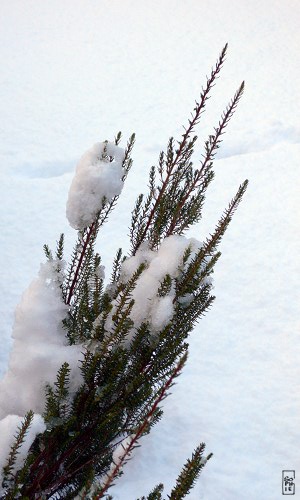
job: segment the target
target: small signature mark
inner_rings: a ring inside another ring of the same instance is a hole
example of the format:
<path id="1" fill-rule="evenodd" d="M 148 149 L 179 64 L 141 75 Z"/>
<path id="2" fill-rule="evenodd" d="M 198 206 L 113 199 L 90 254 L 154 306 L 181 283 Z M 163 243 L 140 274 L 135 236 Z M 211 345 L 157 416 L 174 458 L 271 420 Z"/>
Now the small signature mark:
<path id="1" fill-rule="evenodd" d="M 282 473 L 282 494 L 285 495 L 295 495 L 295 470 L 283 470 Z"/>

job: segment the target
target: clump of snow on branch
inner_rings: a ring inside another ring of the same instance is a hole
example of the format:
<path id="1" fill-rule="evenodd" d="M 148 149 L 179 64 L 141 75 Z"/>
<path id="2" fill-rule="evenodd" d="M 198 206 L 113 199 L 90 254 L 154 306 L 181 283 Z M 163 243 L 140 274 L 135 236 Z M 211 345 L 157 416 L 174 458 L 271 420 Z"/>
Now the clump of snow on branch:
<path id="1" fill-rule="evenodd" d="M 166 326 L 170 321 L 174 313 L 174 308 L 175 290 L 173 282 L 169 293 L 162 297 L 158 296 L 158 291 L 167 273 L 173 278 L 179 277 L 180 269 L 185 251 L 190 247 L 191 251 L 188 261 L 192 259 L 195 254 L 203 244 L 194 238 L 189 239 L 180 235 L 173 235 L 164 239 L 157 251 L 148 248 L 147 244 L 142 245 L 135 255 L 126 259 L 122 264 L 120 276 L 120 281 L 126 283 L 142 263 L 146 263 L 146 268 L 142 273 L 137 282 L 136 286 L 132 292 L 132 298 L 135 300 L 130 316 L 136 327 L 147 321 L 151 325 L 154 332 L 157 332 Z M 112 327 L 112 319 L 116 303 L 105 325 L 109 331 Z M 181 302 L 187 304 L 192 300 L 192 296 L 180 298 Z"/>
<path id="2" fill-rule="evenodd" d="M 2 478 L 2 469 L 6 464 L 7 459 L 11 447 L 14 442 L 14 437 L 16 434 L 18 427 L 20 427 L 24 418 L 17 415 L 8 415 L 0 421 L 0 439 L 1 443 L 0 448 L 0 495 L 2 492 L 1 488 Z M 27 455 L 29 449 L 37 434 L 44 432 L 46 428 L 43 418 L 39 414 L 35 414 L 22 444 L 19 449 L 13 471 L 16 471 L 23 466 L 24 461 Z"/>
<path id="3" fill-rule="evenodd" d="M 95 219 L 102 206 L 104 197 L 108 203 L 116 196 L 120 194 L 123 186 L 123 182 L 122 178 L 124 173 L 123 162 L 125 153 L 123 149 L 110 142 L 106 141 L 101 143 L 97 143 L 82 156 L 77 166 L 75 175 L 71 184 L 68 196 L 66 214 L 70 224 L 74 229 L 81 230 L 90 225 Z"/>
<path id="4" fill-rule="evenodd" d="M 0 419 L 10 414 L 15 414 L 23 416 L 30 410 L 39 413 L 43 413 L 45 400 L 45 387 L 47 383 L 54 384 L 58 370 L 64 362 L 68 362 L 71 368 L 70 380 L 71 390 L 75 390 L 81 382 L 81 377 L 77 362 L 82 356 L 82 346 L 78 345 L 68 346 L 65 333 L 62 327 L 62 321 L 65 317 L 67 312 L 67 306 L 63 303 L 56 268 L 58 263 L 54 260 L 41 265 L 38 276 L 29 286 L 22 296 L 21 302 L 17 307 L 12 337 L 14 342 L 10 357 L 8 370 L 0 383 Z M 0 432 L 0 450 L 2 446 L 1 442 L 3 437 Z"/>

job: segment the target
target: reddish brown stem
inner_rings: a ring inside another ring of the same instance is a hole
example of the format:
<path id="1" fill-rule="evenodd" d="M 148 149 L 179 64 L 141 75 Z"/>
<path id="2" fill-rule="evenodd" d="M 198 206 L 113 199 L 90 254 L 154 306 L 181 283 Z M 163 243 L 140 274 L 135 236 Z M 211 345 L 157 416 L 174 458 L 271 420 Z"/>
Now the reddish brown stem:
<path id="1" fill-rule="evenodd" d="M 68 294 L 66 301 L 67 306 L 68 304 L 69 306 L 73 295 L 77 280 L 86 251 L 90 240 L 95 228 L 95 222 L 94 222 L 89 226 L 86 238 L 81 251 L 80 257 L 77 264 L 76 269 Z"/>
<path id="2" fill-rule="evenodd" d="M 53 491 L 54 486 L 49 485 L 49 479 L 51 479 L 59 469 L 61 464 L 65 462 L 79 446 L 83 444 L 83 441 L 87 441 L 88 431 L 86 431 L 84 435 L 80 435 L 75 441 L 72 446 L 65 451 L 62 455 L 59 460 L 54 463 L 51 467 L 47 468 L 43 467 L 40 472 L 36 476 L 31 486 L 24 492 L 28 495 L 34 494 L 38 491 L 46 490 Z M 35 468 L 39 466 L 43 461 L 47 464 L 47 456 L 51 457 L 51 452 L 46 454 L 43 458 L 43 453 L 39 455 L 37 464 L 35 464 Z M 63 485 L 66 481 L 67 477 L 71 477 L 76 471 L 76 470 L 66 476 L 63 476 L 59 481 L 55 483 L 55 487 L 59 485 Z M 83 467 L 87 464 L 85 464 L 81 467 Z"/>

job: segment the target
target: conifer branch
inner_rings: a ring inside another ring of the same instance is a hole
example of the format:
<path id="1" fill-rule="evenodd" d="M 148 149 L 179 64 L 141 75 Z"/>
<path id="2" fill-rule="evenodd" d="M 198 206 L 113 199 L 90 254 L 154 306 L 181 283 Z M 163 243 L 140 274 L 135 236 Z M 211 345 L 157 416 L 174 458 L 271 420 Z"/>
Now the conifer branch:
<path id="1" fill-rule="evenodd" d="M 236 92 L 232 100 L 223 113 L 218 125 L 215 129 L 215 135 L 211 135 L 206 143 L 206 153 L 200 169 L 195 176 L 193 181 L 187 191 L 185 195 L 180 201 L 174 209 L 171 221 L 165 236 L 169 236 L 173 233 L 180 215 L 180 213 L 193 192 L 198 186 L 200 181 L 202 181 L 200 188 L 200 192 L 203 193 L 212 179 L 207 177 L 211 169 L 213 164 L 212 162 L 221 141 L 220 139 L 224 132 L 230 120 L 234 113 L 239 101 L 241 98 L 244 91 L 244 83 L 243 81 L 239 88 Z M 181 226 L 181 231 L 183 230 L 183 226 Z"/>
<path id="2" fill-rule="evenodd" d="M 48 245 L 46 244 L 44 244 L 43 247 L 44 252 L 47 259 L 47 260 L 51 261 L 53 260 L 53 256 L 51 251 Z"/>
<path id="3" fill-rule="evenodd" d="M 87 230 L 83 245 L 82 244 L 82 249 L 80 253 L 76 267 L 72 281 L 69 288 L 68 293 L 66 300 L 66 305 L 70 305 L 72 297 L 74 293 L 74 290 L 76 286 L 79 274 L 80 273 L 82 264 L 91 239 L 96 227 L 96 223 L 94 221 L 89 227 Z"/>
<path id="4" fill-rule="evenodd" d="M 16 463 L 20 448 L 25 440 L 26 435 L 33 420 L 34 414 L 31 410 L 25 416 L 23 421 L 20 427 L 18 427 L 18 431 L 15 437 L 15 441 L 11 447 L 7 462 L 3 469 L 4 476 L 3 483 L 8 484 L 13 477 L 13 473 L 14 467 Z"/>
<path id="5" fill-rule="evenodd" d="M 144 496 L 140 499 L 136 499 L 139 500 L 162 500 L 162 493 L 164 488 L 163 484 L 159 484 L 151 491 L 147 497 Z"/>
<path id="6" fill-rule="evenodd" d="M 146 416 L 144 420 L 139 427 L 134 435 L 130 439 L 129 443 L 124 449 L 122 454 L 119 458 L 119 461 L 114 466 L 112 470 L 108 475 L 99 493 L 96 498 L 97 500 L 103 497 L 104 493 L 109 489 L 113 482 L 119 474 L 121 469 L 131 454 L 133 450 L 136 446 L 139 440 L 146 431 L 159 405 L 166 396 L 167 392 L 173 384 L 174 380 L 180 373 L 185 363 L 187 358 L 187 354 L 185 354 L 179 361 L 171 376 L 166 382 L 163 387 L 159 395 L 153 404 Z"/>
<path id="7" fill-rule="evenodd" d="M 237 192 L 229 204 L 228 208 L 224 212 L 221 217 L 212 236 L 206 240 L 203 248 L 206 255 L 211 255 L 218 245 L 228 226 L 234 214 L 238 207 L 247 188 L 249 181 L 245 180 L 239 187 Z"/>
<path id="8" fill-rule="evenodd" d="M 214 232 L 205 242 L 193 260 L 177 289 L 176 297 L 177 297 L 185 293 L 185 288 L 197 273 L 204 259 L 211 256 L 220 242 L 222 237 L 224 234 L 247 188 L 248 184 L 248 180 L 245 180 L 238 190 L 236 194 L 229 204 L 228 208 L 223 213 L 219 220 Z M 218 259 L 220 254 L 217 254 L 214 258 Z"/>
<path id="9" fill-rule="evenodd" d="M 205 449 L 205 444 L 201 443 L 196 449 L 192 455 L 192 459 L 188 459 L 176 481 L 176 485 L 168 498 L 171 500 L 181 500 L 189 493 L 200 474 L 207 461 L 213 456 L 210 454 L 205 458 L 203 458 L 203 453 Z"/>
<path id="10" fill-rule="evenodd" d="M 135 133 L 133 133 L 129 139 L 126 147 L 123 162 L 124 176 L 123 174 L 122 181 L 124 182 L 132 165 L 131 153 L 135 143 Z"/>
<path id="11" fill-rule="evenodd" d="M 210 92 L 214 85 L 225 59 L 228 44 L 226 44 L 221 53 L 215 67 L 212 71 L 210 76 L 207 80 L 205 89 L 202 89 L 200 102 L 196 101 L 196 105 L 194 109 L 194 114 L 192 114 L 192 118 L 188 121 L 188 126 L 185 130 L 176 152 L 175 159 L 172 155 L 168 155 L 171 159 L 170 164 L 167 163 L 166 177 L 159 189 L 159 193 L 153 204 L 152 208 L 147 218 L 147 221 L 139 237 L 133 246 L 131 254 L 134 255 L 146 237 L 148 230 L 153 222 L 154 216 L 172 176 L 175 167 L 186 149 L 189 138 L 194 128 L 198 123 L 203 112 Z M 190 144 L 190 149 L 193 147 Z"/>
<path id="12" fill-rule="evenodd" d="M 103 205 L 101 210 L 95 218 L 95 221 L 87 228 L 79 232 L 78 242 L 75 248 L 74 255 L 70 268 L 66 288 L 66 295 L 65 304 L 70 305 L 75 292 L 79 286 L 83 276 L 85 265 L 88 271 L 89 264 L 92 258 L 92 250 L 100 227 L 104 224 L 115 205 L 119 196 L 114 196 L 111 202 L 107 206 L 105 198 L 103 201 Z"/>
<path id="13" fill-rule="evenodd" d="M 57 245 L 56 256 L 58 260 L 62 260 L 63 256 L 64 246 L 64 235 L 63 232 L 60 236 L 59 241 L 58 239 Z"/>
<path id="14" fill-rule="evenodd" d="M 115 206 L 119 196 L 118 194 L 112 198 L 111 202 L 107 204 L 105 198 L 102 202 L 102 208 L 95 218 L 95 221 L 87 228 L 85 228 L 83 232 L 79 232 L 79 237 L 78 242 L 75 248 L 73 259 L 70 266 L 66 287 L 65 298 L 65 304 L 70 305 L 76 288 L 80 280 L 80 276 L 84 261 L 97 236 L 99 229 L 104 223 L 107 220 L 108 216 Z M 135 134 L 132 134 L 127 143 L 123 161 L 123 174 L 122 181 L 124 182 L 132 165 L 131 153 L 135 142 Z M 120 131 L 115 139 L 117 145 L 121 138 L 121 135 Z M 77 251 L 79 247 L 81 251 Z"/>
<path id="15" fill-rule="evenodd" d="M 186 339 L 195 324 L 211 305 L 214 299 L 210 276 L 220 255 L 216 249 L 246 189 L 248 180 L 242 184 L 217 223 L 216 228 L 203 244 L 191 243 L 183 236 L 167 240 L 163 249 L 163 239 L 174 234 L 181 235 L 189 227 L 200 219 L 206 190 L 214 176 L 212 165 L 223 134 L 243 92 L 243 83 L 224 111 L 214 132 L 205 143 L 205 150 L 199 169 L 193 169 L 192 156 L 197 138 L 194 133 L 224 61 L 227 48 L 226 44 L 202 91 L 180 141 L 169 140 L 166 152 L 160 152 L 158 166 L 150 168 L 148 194 L 139 196 L 133 209 L 130 232 L 131 256 L 125 258 L 119 249 L 114 260 L 110 284 L 105 287 L 100 255 L 95 252 L 95 244 L 98 231 L 114 207 L 119 196 L 103 195 L 101 208 L 92 221 L 83 217 L 90 224 L 78 233 L 78 238 L 67 273 L 63 273 L 63 234 L 59 239 L 54 255 L 46 244 L 44 248 L 50 271 L 56 270 L 59 276 L 55 279 L 61 290 L 64 303 L 69 306 L 63 325 L 70 344 L 80 344 L 84 353 L 77 371 L 83 382 L 73 392 L 69 390 L 70 366 L 65 362 L 58 372 L 56 382 L 46 387 L 46 402 L 44 414 L 47 430 L 35 438 L 23 467 L 13 475 L 16 455 L 30 419 L 30 413 L 19 433 L 9 458 L 5 477 L 9 482 L 7 499 L 13 499 L 16 493 L 23 498 L 75 498 L 77 494 L 93 499 L 102 498 L 110 488 L 140 440 L 159 420 L 163 413 L 160 405 L 183 366 L 187 356 L 188 344 Z M 175 500 L 183 498 L 193 485 L 207 459 L 201 458 L 205 445 L 200 445 L 185 465 L 169 498 Z M 123 168 L 123 182 L 132 164 L 131 153 L 135 138 L 134 133 L 128 141 L 122 165 L 118 162 L 118 169 Z M 110 147 L 106 140 L 102 158 L 107 162 L 114 161 L 114 149 L 121 141 L 120 131 Z M 163 485 L 158 485 L 143 500 L 161 500 Z M 118 461 L 112 459 L 122 442 L 124 446 Z M 103 478 L 103 485 L 96 486 L 98 478 Z M 175 261 L 169 267 L 168 256 Z M 120 169 L 115 180 L 120 183 Z"/>

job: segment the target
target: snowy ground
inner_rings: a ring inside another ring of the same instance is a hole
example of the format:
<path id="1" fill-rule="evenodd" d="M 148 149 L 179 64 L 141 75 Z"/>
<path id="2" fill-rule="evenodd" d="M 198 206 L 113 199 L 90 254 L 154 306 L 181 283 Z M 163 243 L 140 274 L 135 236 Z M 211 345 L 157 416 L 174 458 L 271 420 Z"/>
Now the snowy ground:
<path id="1" fill-rule="evenodd" d="M 132 204 L 136 195 L 144 189 L 148 170 L 171 135 L 179 135 L 208 72 L 225 42 L 229 41 L 229 56 L 199 131 L 202 140 L 216 124 L 220 113 L 242 80 L 246 79 L 246 92 L 224 139 L 224 145 L 216 162 L 217 178 L 209 193 L 203 222 L 190 233 L 201 240 L 211 231 L 219 215 L 242 180 L 250 178 L 249 189 L 222 243 L 222 256 L 215 274 L 216 303 L 191 336 L 189 362 L 172 395 L 165 403 L 165 417 L 145 440 L 112 492 L 117 500 L 130 500 L 147 493 L 157 482 L 164 482 L 168 493 L 183 462 L 200 440 L 215 454 L 190 496 L 191 500 L 275 500 L 281 498 L 281 470 L 286 469 L 300 470 L 299 444 L 299 306 L 299 193 L 300 127 L 298 115 L 300 92 L 298 67 L 300 7 L 298 0 L 233 0 L 229 1 L 159 0 L 64 0 L 2 0 L 0 7 L 0 56 L 1 64 L 0 95 L 2 124 L 0 130 L 0 198 L 1 202 L 0 237 L 0 297 L 1 331 L 0 372 L 6 371 L 14 309 L 22 292 L 36 274 L 43 257 L 42 246 L 47 241 L 52 247 L 60 232 L 65 231 L 70 250 L 76 235 L 65 219 L 65 202 L 74 167 L 80 155 L 95 142 L 112 138 L 121 129 L 126 139 L 134 130 L 137 135 L 133 169 L 117 209 L 101 235 L 98 245 L 105 264 L 109 269 L 111 256 L 119 246 L 127 247 L 127 230 Z"/>

